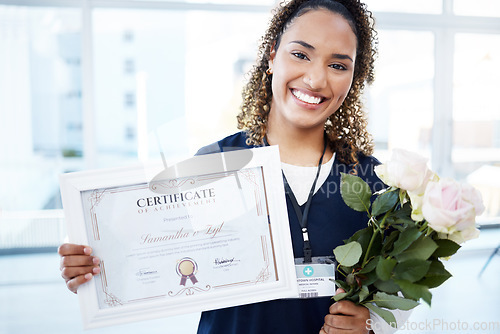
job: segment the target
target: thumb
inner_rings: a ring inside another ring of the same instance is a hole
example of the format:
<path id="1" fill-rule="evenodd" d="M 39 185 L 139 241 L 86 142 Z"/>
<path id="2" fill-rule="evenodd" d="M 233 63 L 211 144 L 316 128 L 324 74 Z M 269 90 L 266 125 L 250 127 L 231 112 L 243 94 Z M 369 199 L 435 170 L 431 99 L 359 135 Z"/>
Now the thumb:
<path id="1" fill-rule="evenodd" d="M 336 295 L 341 293 L 345 293 L 345 290 L 341 288 L 338 288 L 336 291 Z"/>

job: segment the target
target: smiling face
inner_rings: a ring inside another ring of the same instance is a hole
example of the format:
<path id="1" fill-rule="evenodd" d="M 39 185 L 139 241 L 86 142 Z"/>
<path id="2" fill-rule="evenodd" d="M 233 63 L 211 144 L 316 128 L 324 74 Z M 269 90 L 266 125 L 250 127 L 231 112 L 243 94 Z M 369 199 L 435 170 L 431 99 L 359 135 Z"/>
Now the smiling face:
<path id="1" fill-rule="evenodd" d="M 272 83 L 272 90 L 273 94 L 269 121 L 275 125 L 305 129 L 315 129 L 323 131 L 324 124 L 327 118 L 339 108 L 349 91 L 353 79 L 357 42 L 356 37 L 348 22 L 340 15 L 324 9 L 310 11 L 296 18 L 284 32 L 277 50 L 272 50 L 269 65 L 273 72 Z"/>

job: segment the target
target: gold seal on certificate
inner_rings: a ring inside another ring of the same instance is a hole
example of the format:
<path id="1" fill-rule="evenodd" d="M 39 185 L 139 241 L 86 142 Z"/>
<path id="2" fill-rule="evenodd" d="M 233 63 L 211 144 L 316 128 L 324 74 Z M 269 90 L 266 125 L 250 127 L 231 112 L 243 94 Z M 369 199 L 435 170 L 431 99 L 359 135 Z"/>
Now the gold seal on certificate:
<path id="1" fill-rule="evenodd" d="M 195 261 L 193 259 L 189 258 L 182 258 L 178 263 L 176 267 L 177 269 L 177 273 L 181 276 L 180 285 L 186 286 L 186 280 L 189 278 L 194 285 L 198 282 L 195 276 L 195 275 L 197 271 L 197 265 Z"/>
<path id="2" fill-rule="evenodd" d="M 157 180 L 152 184 L 145 178 L 144 169 L 118 169 L 66 174 L 61 177 L 61 189 L 71 242 L 90 245 L 101 260 L 101 274 L 79 289 L 85 328 L 90 328 L 144 319 L 213 309 L 293 296 L 297 294 L 295 272 L 278 151 L 276 146 L 193 157 L 178 171 L 175 179 Z M 249 161 L 244 167 L 234 170 L 230 167 L 245 159 Z"/>

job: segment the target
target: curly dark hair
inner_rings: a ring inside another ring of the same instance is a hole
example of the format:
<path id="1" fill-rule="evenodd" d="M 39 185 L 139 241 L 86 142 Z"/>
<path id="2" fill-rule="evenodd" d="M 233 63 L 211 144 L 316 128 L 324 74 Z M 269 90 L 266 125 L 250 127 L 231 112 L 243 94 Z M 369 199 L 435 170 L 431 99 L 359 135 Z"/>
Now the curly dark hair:
<path id="1" fill-rule="evenodd" d="M 339 160 L 348 164 L 357 164 L 359 152 L 370 156 L 373 152 L 373 143 L 371 135 L 367 132 L 367 118 L 363 108 L 361 97 L 366 83 L 371 84 L 374 78 L 374 62 L 377 51 L 377 44 L 376 33 L 373 27 L 374 19 L 371 12 L 367 10 L 365 5 L 358 0 L 292 0 L 282 2 L 274 11 L 269 27 L 262 39 L 259 49 L 257 62 L 249 73 L 250 77 L 242 93 L 243 101 L 240 113 L 237 117 L 238 128 L 247 131 L 247 145 L 262 145 L 266 134 L 267 120 L 271 108 L 272 92 L 271 84 L 272 80 L 272 74 L 265 73 L 269 65 L 270 55 L 273 45 L 278 49 L 281 37 L 294 19 L 312 10 L 325 9 L 343 16 L 349 23 L 357 38 L 357 53 L 352 84 L 348 94 L 339 109 L 330 116 L 325 123 L 325 133 L 331 149 L 336 153 Z"/>

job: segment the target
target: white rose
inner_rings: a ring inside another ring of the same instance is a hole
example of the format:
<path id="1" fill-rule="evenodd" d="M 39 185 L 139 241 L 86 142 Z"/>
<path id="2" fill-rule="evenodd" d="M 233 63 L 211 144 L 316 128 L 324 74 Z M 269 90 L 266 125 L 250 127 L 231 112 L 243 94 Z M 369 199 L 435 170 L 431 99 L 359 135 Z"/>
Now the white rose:
<path id="1" fill-rule="evenodd" d="M 412 211 L 411 216 L 414 221 L 423 221 L 422 206 L 424 192 L 429 181 L 438 179 L 437 175 L 430 170 L 427 165 L 428 160 L 418 154 L 408 151 L 400 149 L 393 149 L 391 159 L 386 163 L 375 167 L 375 171 L 377 175 L 385 184 L 402 189 L 408 193 L 412 206 Z"/>
<path id="2" fill-rule="evenodd" d="M 391 159 L 384 164 L 375 167 L 375 171 L 378 177 L 387 185 L 399 188 L 406 191 L 413 192 L 418 194 L 424 191 L 428 181 L 435 175 L 427 166 L 428 159 L 425 158 L 415 153 L 400 149 L 394 149 L 392 152 Z"/>
<path id="3" fill-rule="evenodd" d="M 422 210 L 423 198 L 423 194 L 418 194 L 414 192 L 408 192 L 408 193 L 412 207 L 411 217 L 413 220 L 418 222 L 423 220 L 424 218 Z"/>

